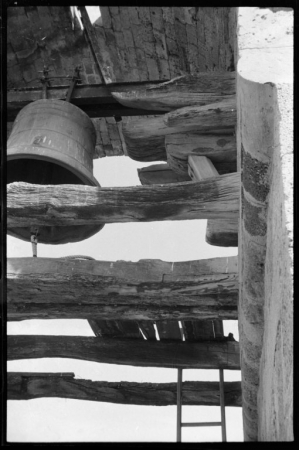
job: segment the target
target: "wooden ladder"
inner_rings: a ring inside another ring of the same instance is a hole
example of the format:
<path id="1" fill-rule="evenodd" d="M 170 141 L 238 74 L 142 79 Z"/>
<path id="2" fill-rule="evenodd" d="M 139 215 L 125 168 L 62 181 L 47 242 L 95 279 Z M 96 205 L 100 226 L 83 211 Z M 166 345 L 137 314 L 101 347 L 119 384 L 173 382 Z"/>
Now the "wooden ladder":
<path id="1" fill-rule="evenodd" d="M 219 373 L 220 379 L 219 378 L 220 390 L 220 398 L 221 418 L 221 422 L 182 422 L 182 377 L 183 369 L 178 369 L 177 394 L 177 442 L 181 442 L 181 437 L 182 427 L 200 427 L 217 426 L 221 426 L 222 432 L 222 441 L 226 443 L 226 426 L 225 411 L 224 388 L 224 380 L 223 369 L 219 369 Z"/>

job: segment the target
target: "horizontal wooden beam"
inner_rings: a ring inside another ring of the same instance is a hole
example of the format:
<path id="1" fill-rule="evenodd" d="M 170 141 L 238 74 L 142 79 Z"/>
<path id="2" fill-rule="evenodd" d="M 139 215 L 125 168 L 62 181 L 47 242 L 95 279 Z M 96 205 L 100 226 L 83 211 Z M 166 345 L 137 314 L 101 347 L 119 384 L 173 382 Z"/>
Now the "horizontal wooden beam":
<path id="1" fill-rule="evenodd" d="M 180 108 L 165 114 L 163 117 L 163 121 L 168 127 L 176 129 L 178 126 L 182 132 L 194 131 L 211 134 L 219 130 L 229 130 L 234 129 L 237 123 L 237 115 L 236 100 L 234 96 L 228 96 L 231 98 L 218 102 L 202 106 L 191 106 Z"/>
<path id="2" fill-rule="evenodd" d="M 141 90 L 135 90 L 119 92 L 112 92 L 113 97 L 120 103 L 126 106 L 136 108 L 142 108 L 148 110 L 160 110 L 165 112 L 184 107 L 194 105 L 201 106 L 218 102 L 234 96 L 236 91 L 235 82 L 235 72 L 204 72 L 193 75 L 184 75 L 151 87 L 145 87 Z"/>
<path id="3" fill-rule="evenodd" d="M 237 319 L 238 283 L 235 259 L 228 258 L 170 263 L 157 260 L 146 260 L 135 263 L 123 262 L 66 260 L 50 258 L 8 258 L 7 263 L 7 310 L 8 320 L 45 319 L 79 319 L 122 320 L 213 319 Z"/>
<path id="4" fill-rule="evenodd" d="M 114 339 L 95 337 L 30 335 L 8 335 L 7 340 L 7 356 L 8 360 L 43 358 L 67 358 L 98 362 L 102 363 L 149 367 L 208 369 L 219 369 L 240 370 L 239 346 L 238 342 L 210 342 L 192 343 L 173 341 L 150 341 L 134 339 L 130 340 Z"/>
<path id="5" fill-rule="evenodd" d="M 117 382 L 95 381 L 80 379 L 75 379 L 75 374 L 53 373 L 44 374 L 34 373 L 10 372 L 7 375 L 7 400 L 27 400 L 39 398 L 68 398 L 73 399 L 121 404 L 156 406 L 176 405 L 176 383 L 155 383 Z M 201 382 L 187 381 L 182 384 L 182 389 L 183 405 L 219 406 L 219 382 Z M 224 382 L 225 406 L 241 407 L 241 382 Z"/>
<path id="6" fill-rule="evenodd" d="M 37 185 L 20 182 L 11 183 L 7 187 L 7 225 L 8 231 L 15 227 L 42 226 L 69 226 L 76 225 L 130 222 L 148 222 L 166 220 L 186 220 L 216 218 L 237 218 L 239 213 L 240 179 L 240 173 L 233 173 L 198 182 L 189 182 L 161 185 L 154 185 L 127 187 L 104 188 L 76 185 L 55 185 L 51 186 Z"/>
<path id="7" fill-rule="evenodd" d="M 107 86 L 103 84 L 94 84 L 86 85 L 76 84 L 72 94 L 71 102 L 82 110 L 91 117 L 131 116 L 156 114 L 163 114 L 163 111 L 158 110 L 150 111 L 138 108 L 132 108 L 121 105 L 111 94 L 111 89 L 115 92 L 126 92 L 133 89 L 137 91 L 160 84 L 161 80 L 155 80 L 150 82 L 112 83 Z M 40 88 L 27 88 L 16 90 L 8 90 L 7 95 L 7 122 L 13 122 L 18 114 L 27 104 L 42 99 L 42 84 Z M 65 100 L 70 85 L 54 85 L 47 88 L 47 98 L 51 100 Z"/>

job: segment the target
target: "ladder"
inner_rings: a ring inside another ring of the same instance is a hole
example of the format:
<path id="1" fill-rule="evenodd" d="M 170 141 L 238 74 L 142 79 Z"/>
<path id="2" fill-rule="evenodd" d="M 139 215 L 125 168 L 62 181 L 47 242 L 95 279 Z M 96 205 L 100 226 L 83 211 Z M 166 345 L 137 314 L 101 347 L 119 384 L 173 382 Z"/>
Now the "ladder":
<path id="1" fill-rule="evenodd" d="M 220 398 L 221 418 L 221 422 L 182 422 L 182 387 L 183 369 L 178 368 L 177 393 L 177 442 L 181 442 L 181 437 L 182 427 L 200 427 L 217 426 L 221 426 L 222 432 L 222 441 L 226 443 L 226 428 L 225 411 L 224 388 L 224 380 L 223 369 L 219 369 Z"/>

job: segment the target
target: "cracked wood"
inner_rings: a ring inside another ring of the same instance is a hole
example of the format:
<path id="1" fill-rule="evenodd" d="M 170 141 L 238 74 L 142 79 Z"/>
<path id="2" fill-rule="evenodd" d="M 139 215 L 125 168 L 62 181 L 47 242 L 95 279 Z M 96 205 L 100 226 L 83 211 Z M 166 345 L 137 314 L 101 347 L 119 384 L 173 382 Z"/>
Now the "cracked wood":
<path id="1" fill-rule="evenodd" d="M 44 374 L 36 373 L 9 372 L 7 375 L 7 400 L 27 400 L 39 398 L 53 398 L 53 397 L 122 404 L 157 406 L 177 405 L 177 383 L 151 383 L 94 381 L 82 379 L 76 379 L 74 374 L 54 373 L 46 373 Z M 182 384 L 182 398 L 184 406 L 185 405 L 219 406 L 220 399 L 219 394 L 219 383 L 202 381 L 200 382 L 188 381 Z M 225 402 L 225 406 L 242 407 L 241 396 L 241 382 L 224 382 Z"/>
<path id="2" fill-rule="evenodd" d="M 95 337 L 27 335 L 8 335 L 7 340 L 7 356 L 8 360 L 40 358 L 69 358 L 111 364 L 127 365 L 145 367 L 216 369 L 240 370 L 239 346 L 238 342 L 208 342 L 192 343 L 173 341 L 156 342 L 136 339 L 126 340 Z"/>
<path id="3" fill-rule="evenodd" d="M 36 185 L 20 182 L 12 183 L 7 186 L 7 228 L 21 227 L 40 226 L 62 226 L 126 222 L 146 222 L 164 220 L 184 220 L 218 218 L 237 218 L 239 213 L 239 194 L 240 176 L 237 172 L 198 182 L 177 183 L 158 186 L 154 185 L 127 187 L 104 188 L 75 185 L 60 185 L 52 186 Z"/>
<path id="4" fill-rule="evenodd" d="M 136 263 L 121 261 L 114 262 L 104 261 L 68 260 L 49 258 L 9 258 L 7 262 L 7 320 L 46 319 L 63 318 L 121 320 L 152 320 L 237 319 L 238 286 L 237 265 L 235 257 L 173 263 L 156 260 L 142 260 Z"/>

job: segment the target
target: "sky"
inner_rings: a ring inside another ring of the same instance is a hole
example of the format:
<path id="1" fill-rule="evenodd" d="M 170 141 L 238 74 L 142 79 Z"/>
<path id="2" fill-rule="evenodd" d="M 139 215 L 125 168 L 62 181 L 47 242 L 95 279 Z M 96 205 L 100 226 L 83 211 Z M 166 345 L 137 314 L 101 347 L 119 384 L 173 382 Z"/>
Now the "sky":
<path id="1" fill-rule="evenodd" d="M 153 407 L 149 406 L 120 405 L 107 403 L 55 398 L 45 399 L 7 401 L 7 442 L 176 442 L 176 406 Z M 82 242 L 60 245 L 48 245 L 38 244 L 36 256 L 55 258 L 72 255 L 87 255 L 99 260 L 114 261 L 118 260 L 135 261 L 142 259 L 160 259 L 166 261 L 184 261 L 237 255 L 239 249 L 212 246 L 205 243 L 206 220 L 191 220 L 187 221 L 170 221 L 143 223 L 106 224 L 97 234 Z M 104 381 L 177 382 L 177 369 L 146 368 L 98 363 L 60 358 L 42 358 L 38 359 L 9 361 L 6 370 L 18 372 L 74 372 L 76 378 Z M 125 156 L 117 156 L 94 160 L 94 176 L 103 187 L 129 186 L 140 185 L 136 169 L 159 162 L 144 163 L 136 162 Z M 8 334 L 32 334 L 94 336 L 86 320 L 29 320 L 8 323 Z M 182 406 L 182 422 L 220 421 L 220 407 Z M 221 441 L 221 427 L 216 427 L 182 428 L 182 442 L 214 442 Z M 227 441 L 243 441 L 242 408 L 226 407 Z M 31 243 L 7 236 L 7 257 L 32 257 Z M 219 381 L 219 372 L 215 370 L 190 370 L 183 370 L 183 381 L 192 380 L 198 381 L 202 380 Z M 237 321 L 224 321 L 225 336 L 231 331 L 238 341 Z M 224 381 L 234 381 L 241 380 L 241 372 L 224 370 Z M 91 21 L 96 20 L 99 15 L 98 7 L 92 10 Z"/>

